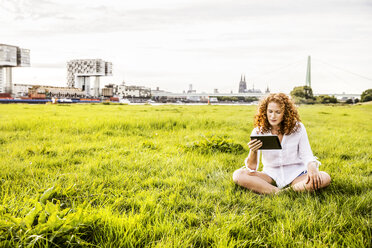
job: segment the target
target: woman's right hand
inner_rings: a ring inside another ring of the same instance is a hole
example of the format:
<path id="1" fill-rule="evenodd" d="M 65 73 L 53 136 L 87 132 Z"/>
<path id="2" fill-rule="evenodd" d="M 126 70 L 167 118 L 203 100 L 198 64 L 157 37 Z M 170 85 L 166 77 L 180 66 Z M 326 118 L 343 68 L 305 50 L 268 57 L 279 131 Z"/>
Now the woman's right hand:
<path id="1" fill-rule="evenodd" d="M 258 152 L 256 151 L 262 146 L 262 142 L 260 140 L 254 139 L 252 140 L 248 143 L 248 148 L 249 146 L 250 151 L 254 152 Z"/>

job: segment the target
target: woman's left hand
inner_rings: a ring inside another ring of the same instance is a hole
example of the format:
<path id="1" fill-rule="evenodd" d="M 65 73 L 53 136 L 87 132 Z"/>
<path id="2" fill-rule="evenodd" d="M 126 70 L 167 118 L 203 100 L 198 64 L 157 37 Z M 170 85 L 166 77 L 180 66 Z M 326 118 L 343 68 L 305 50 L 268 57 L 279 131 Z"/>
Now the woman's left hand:
<path id="1" fill-rule="evenodd" d="M 306 184 L 310 184 L 314 190 L 316 190 L 320 188 L 322 184 L 322 180 L 321 175 L 316 166 L 312 164 L 309 164 L 307 174 L 307 179 Z"/>

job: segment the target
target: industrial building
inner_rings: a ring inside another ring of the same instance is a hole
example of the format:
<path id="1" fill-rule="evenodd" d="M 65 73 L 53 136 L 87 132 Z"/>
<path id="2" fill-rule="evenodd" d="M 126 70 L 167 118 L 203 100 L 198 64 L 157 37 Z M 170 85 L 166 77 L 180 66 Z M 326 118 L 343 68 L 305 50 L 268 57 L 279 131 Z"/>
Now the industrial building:
<path id="1" fill-rule="evenodd" d="M 72 99 L 85 98 L 85 94 L 81 89 L 69 87 L 60 87 L 50 86 L 38 85 L 34 85 L 29 90 L 29 96 L 40 95 L 44 95 L 44 98 L 59 98 L 57 99 L 63 98 Z"/>
<path id="2" fill-rule="evenodd" d="M 10 45 L 0 44 L 0 93 L 7 93 L 12 94 L 12 67 L 30 67 L 30 49 L 25 49 L 15 46 Z"/>
<path id="3" fill-rule="evenodd" d="M 105 97 L 113 97 L 114 95 L 114 90 L 117 91 L 117 85 L 109 84 L 110 85 L 106 85 L 105 88 L 102 88 L 102 96 Z"/>
<path id="4" fill-rule="evenodd" d="M 140 86 L 135 86 L 125 85 L 124 81 L 121 85 L 118 85 L 117 90 L 117 95 L 121 98 L 150 98 L 151 96 L 151 89 L 146 87 Z"/>
<path id="5" fill-rule="evenodd" d="M 86 96 L 84 92 L 81 89 L 69 87 L 61 87 L 41 85 L 18 84 L 14 84 L 13 87 L 13 93 L 14 97 L 32 97 L 36 95 L 44 94 L 45 98 L 59 98 L 57 99 L 64 98 L 85 98 Z"/>
<path id="6" fill-rule="evenodd" d="M 100 76 L 112 76 L 112 63 L 104 61 L 101 59 L 78 59 L 76 60 L 72 60 L 67 63 L 67 83 L 68 87 L 78 88 L 85 92 L 85 96 L 93 96 L 98 97 L 100 92 Z M 90 80 L 91 77 L 95 77 L 95 81 L 93 87 L 91 87 Z"/>
<path id="7" fill-rule="evenodd" d="M 27 97 L 29 93 L 29 90 L 36 85 L 24 84 L 13 84 L 13 93 L 15 97 Z"/>
<path id="8" fill-rule="evenodd" d="M 102 89 L 102 96 L 107 97 L 117 96 L 118 97 L 123 99 L 124 98 L 132 98 L 142 99 L 151 98 L 151 89 L 146 87 L 141 86 L 127 85 L 123 81 L 121 85 L 110 84 L 105 86 L 106 87 Z"/>

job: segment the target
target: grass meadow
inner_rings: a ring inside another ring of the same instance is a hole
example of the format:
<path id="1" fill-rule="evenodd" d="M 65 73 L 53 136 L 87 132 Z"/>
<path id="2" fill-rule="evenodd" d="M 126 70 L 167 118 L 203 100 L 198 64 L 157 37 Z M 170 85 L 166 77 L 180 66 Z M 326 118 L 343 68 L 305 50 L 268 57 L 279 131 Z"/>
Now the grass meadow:
<path id="1" fill-rule="evenodd" d="M 232 180 L 232 172 L 240 167 L 248 153 L 247 143 L 253 126 L 253 116 L 257 106 L 187 106 L 165 105 L 161 106 L 103 105 L 0 105 L 0 247 L 371 247 L 372 181 L 372 105 L 340 106 L 301 106 L 299 110 L 302 121 L 306 126 L 313 152 L 322 162 L 321 170 L 327 171 L 333 179 L 329 187 L 316 193 L 298 193 L 289 191 L 277 196 L 261 196 L 235 185 Z"/>

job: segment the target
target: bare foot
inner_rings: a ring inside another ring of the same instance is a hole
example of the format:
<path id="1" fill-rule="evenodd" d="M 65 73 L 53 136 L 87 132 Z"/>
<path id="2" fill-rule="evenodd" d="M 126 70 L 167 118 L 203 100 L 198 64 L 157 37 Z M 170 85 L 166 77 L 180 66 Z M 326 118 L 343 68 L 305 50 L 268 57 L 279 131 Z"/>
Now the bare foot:
<path id="1" fill-rule="evenodd" d="M 281 194 L 289 191 L 292 190 L 291 186 L 285 188 L 278 190 L 280 191 L 275 192 L 275 195 L 280 195 Z"/>

